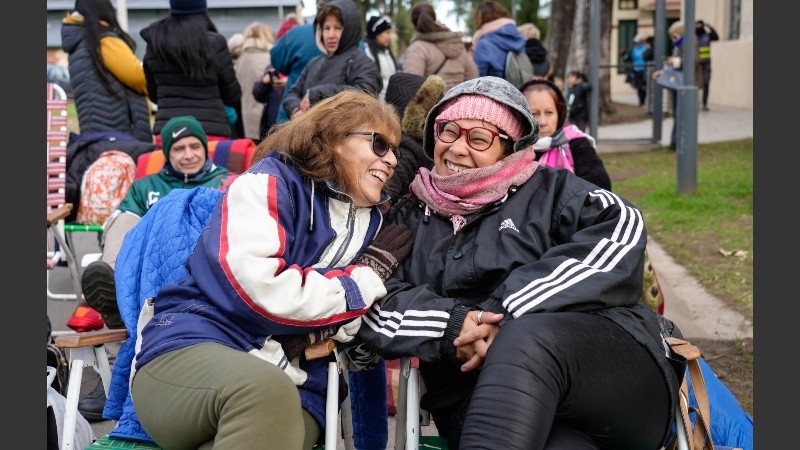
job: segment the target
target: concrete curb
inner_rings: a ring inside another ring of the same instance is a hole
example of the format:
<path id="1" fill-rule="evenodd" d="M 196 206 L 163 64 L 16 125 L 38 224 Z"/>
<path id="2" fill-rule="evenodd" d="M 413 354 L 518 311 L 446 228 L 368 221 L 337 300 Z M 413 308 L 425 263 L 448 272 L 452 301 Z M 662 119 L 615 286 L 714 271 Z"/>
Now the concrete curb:
<path id="1" fill-rule="evenodd" d="M 753 324 L 742 315 L 729 307 L 720 299 L 708 293 L 698 280 L 690 276 L 684 267 L 677 264 L 663 249 L 663 248 L 650 237 L 647 248 L 661 288 L 665 298 L 664 316 L 673 321 L 681 330 L 685 338 L 690 339 L 695 338 L 700 339 L 727 340 L 739 338 L 753 338 Z"/>

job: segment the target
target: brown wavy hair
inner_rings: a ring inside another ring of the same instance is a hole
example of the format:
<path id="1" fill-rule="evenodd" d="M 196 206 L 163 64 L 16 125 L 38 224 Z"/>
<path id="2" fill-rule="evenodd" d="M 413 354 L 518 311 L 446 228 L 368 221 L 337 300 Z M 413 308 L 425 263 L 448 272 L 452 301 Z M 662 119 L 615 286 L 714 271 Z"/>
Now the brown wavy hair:
<path id="1" fill-rule="evenodd" d="M 371 129 L 384 136 L 392 146 L 396 147 L 400 144 L 401 122 L 394 107 L 372 95 L 356 89 L 347 89 L 312 106 L 307 112 L 290 120 L 274 126 L 258 146 L 251 159 L 251 165 L 271 152 L 276 151 L 288 156 L 302 175 L 314 181 L 334 181 L 347 192 L 351 192 L 355 182 L 347 172 L 348 167 L 338 162 L 338 155 L 333 149 L 348 137 L 349 132 Z"/>
<path id="2" fill-rule="evenodd" d="M 510 18 L 511 16 L 510 12 L 499 3 L 492 0 L 484 0 L 476 8 L 473 16 L 475 28 L 480 29 L 483 24 L 487 23 L 500 18 Z"/>

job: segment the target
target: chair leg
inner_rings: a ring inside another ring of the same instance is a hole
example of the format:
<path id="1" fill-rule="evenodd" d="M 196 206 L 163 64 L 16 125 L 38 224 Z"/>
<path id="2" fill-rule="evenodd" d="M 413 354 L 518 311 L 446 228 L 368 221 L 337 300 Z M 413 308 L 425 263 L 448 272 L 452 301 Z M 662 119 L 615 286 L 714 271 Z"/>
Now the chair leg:
<path id="1" fill-rule="evenodd" d="M 408 374 L 407 403 L 406 407 L 408 420 L 406 424 L 406 450 L 417 450 L 419 445 L 420 433 L 420 420 L 419 377 L 418 368 L 412 367 L 409 358 L 408 367 Z"/>
<path id="2" fill-rule="evenodd" d="M 419 446 L 420 432 L 420 423 L 419 416 L 420 412 L 419 399 L 419 375 L 418 368 L 413 367 L 411 361 L 411 357 L 404 357 L 400 359 L 400 371 L 398 391 L 395 437 L 395 450 L 417 450 Z"/>
<path id="3" fill-rule="evenodd" d="M 96 366 L 100 372 L 100 375 L 106 395 L 108 395 L 111 378 L 111 372 L 106 351 L 103 345 L 72 348 L 69 351 L 69 365 L 70 369 L 68 386 L 65 405 L 65 415 L 63 425 L 61 450 L 70 450 L 75 449 L 74 442 L 82 377 L 84 368 Z"/>
<path id="4" fill-rule="evenodd" d="M 338 365 L 337 361 L 330 361 L 328 364 L 328 379 L 326 403 L 326 415 L 325 446 L 326 449 L 336 449 L 338 410 Z"/>
<path id="5" fill-rule="evenodd" d="M 689 439 L 687 435 L 684 427 L 683 418 L 680 406 L 676 407 L 676 420 L 677 446 L 677 450 L 689 450 Z"/>

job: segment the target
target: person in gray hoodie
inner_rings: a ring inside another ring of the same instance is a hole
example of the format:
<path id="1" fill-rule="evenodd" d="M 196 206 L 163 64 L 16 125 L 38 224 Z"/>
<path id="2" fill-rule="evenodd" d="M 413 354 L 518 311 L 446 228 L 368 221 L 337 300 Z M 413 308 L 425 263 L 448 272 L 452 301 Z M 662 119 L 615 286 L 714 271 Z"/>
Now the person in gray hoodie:
<path id="1" fill-rule="evenodd" d="M 314 21 L 315 37 L 318 46 L 323 53 L 313 59 L 306 65 L 297 81 L 288 92 L 283 102 L 283 106 L 288 116 L 292 118 L 304 113 L 313 105 L 346 89 L 358 89 L 377 96 L 383 86 L 381 75 L 375 63 L 358 47 L 363 37 L 360 12 L 353 0 L 334 0 L 320 7 Z"/>
<path id="2" fill-rule="evenodd" d="M 375 302 L 364 317 L 358 335 L 369 349 L 388 359 L 417 355 L 426 390 L 419 405 L 431 413 L 440 435 L 446 438 L 450 449 L 541 449 L 545 448 L 628 449 L 659 448 L 668 439 L 684 365 L 675 369 L 668 359 L 674 356 L 665 342 L 674 325 L 641 303 L 642 271 L 647 235 L 641 212 L 632 203 L 565 170 L 538 165 L 533 147 L 540 130 L 522 93 L 503 78 L 487 76 L 466 81 L 450 89 L 426 117 L 422 148 L 434 164 L 433 169 L 420 168 L 410 186 L 410 195 L 396 200 L 387 215 L 389 223 L 407 225 L 415 235 L 412 252 L 385 283 L 387 294 Z"/>

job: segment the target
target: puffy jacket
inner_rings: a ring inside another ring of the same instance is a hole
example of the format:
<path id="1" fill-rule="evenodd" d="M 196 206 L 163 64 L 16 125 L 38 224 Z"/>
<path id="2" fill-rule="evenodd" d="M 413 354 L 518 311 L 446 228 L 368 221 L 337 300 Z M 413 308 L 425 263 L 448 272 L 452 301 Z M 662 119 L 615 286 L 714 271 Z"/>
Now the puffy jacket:
<path id="1" fill-rule="evenodd" d="M 137 324 L 140 311 L 146 299 L 154 297 L 163 284 L 178 281 L 187 275 L 185 260 L 211 216 L 213 209 L 223 192 L 215 189 L 194 188 L 190 189 L 176 189 L 155 205 L 126 235 L 118 257 L 119 262 L 115 267 L 115 279 L 119 309 L 127 330 L 129 337 L 118 350 L 114 365 L 109 393 L 103 412 L 103 417 L 118 421 L 110 436 L 115 438 L 153 442 L 139 422 L 130 396 L 129 381 L 131 366 L 135 353 Z"/>
<path id="2" fill-rule="evenodd" d="M 352 0 L 333 0 L 325 5 L 338 8 L 341 12 L 344 27 L 337 50 L 331 56 L 325 53 L 314 58 L 306 65 L 297 81 L 288 92 L 283 101 L 284 112 L 290 117 L 292 112 L 298 108 L 303 97 L 308 93 L 311 106 L 348 88 L 356 88 L 377 96 L 383 86 L 380 73 L 375 64 L 359 47 L 363 35 L 360 12 Z M 324 51 L 321 41 L 321 24 L 315 21 L 315 40 L 320 50 Z"/>
<path id="3" fill-rule="evenodd" d="M 206 342 L 216 342 L 268 361 L 283 369 L 298 385 L 302 406 L 325 428 L 326 359 L 307 361 L 301 354 L 297 365 L 289 363 L 281 346 L 271 335 L 300 334 L 335 326 L 340 328 L 333 339 L 343 342 L 351 341 L 360 324 L 360 318 L 374 301 L 387 292 L 379 276 L 367 267 L 353 264 L 376 234 L 382 222 L 382 214 L 378 206 L 355 208 L 351 199 L 328 184 L 308 181 L 276 151 L 236 178 L 216 206 L 211 218 L 186 262 L 188 275 L 178 283 L 165 285 L 156 297 L 154 317 L 142 330 L 141 349 L 136 356 L 136 370 L 161 354 L 186 346 Z M 289 302 L 287 296 L 303 300 Z"/>
<path id="4" fill-rule="evenodd" d="M 100 46 L 114 51 L 115 59 L 108 59 L 108 53 L 104 53 L 104 63 L 113 93 L 108 91 L 94 68 L 90 55 L 83 36 L 83 17 L 78 15 L 70 15 L 63 20 L 61 32 L 63 50 L 68 53 L 68 64 L 81 133 L 114 131 L 128 134 L 145 143 L 152 143 L 153 139 L 150 123 L 150 110 L 146 96 L 144 75 L 141 66 L 132 50 L 110 29 L 103 31 L 100 40 Z"/>
<path id="5" fill-rule="evenodd" d="M 153 134 L 159 134 L 165 123 L 174 116 L 192 115 L 201 122 L 206 133 L 210 135 L 231 137 L 231 129 L 225 109 L 225 105 L 237 108 L 241 107 L 241 90 L 234 71 L 232 57 L 228 49 L 226 38 L 221 34 L 207 30 L 205 38 L 209 40 L 217 70 L 215 77 L 204 80 L 188 80 L 183 74 L 180 68 L 167 61 L 162 61 L 158 59 L 150 44 L 152 30 L 150 25 L 139 32 L 148 45 L 143 60 L 149 98 L 158 106 L 153 127 Z"/>

